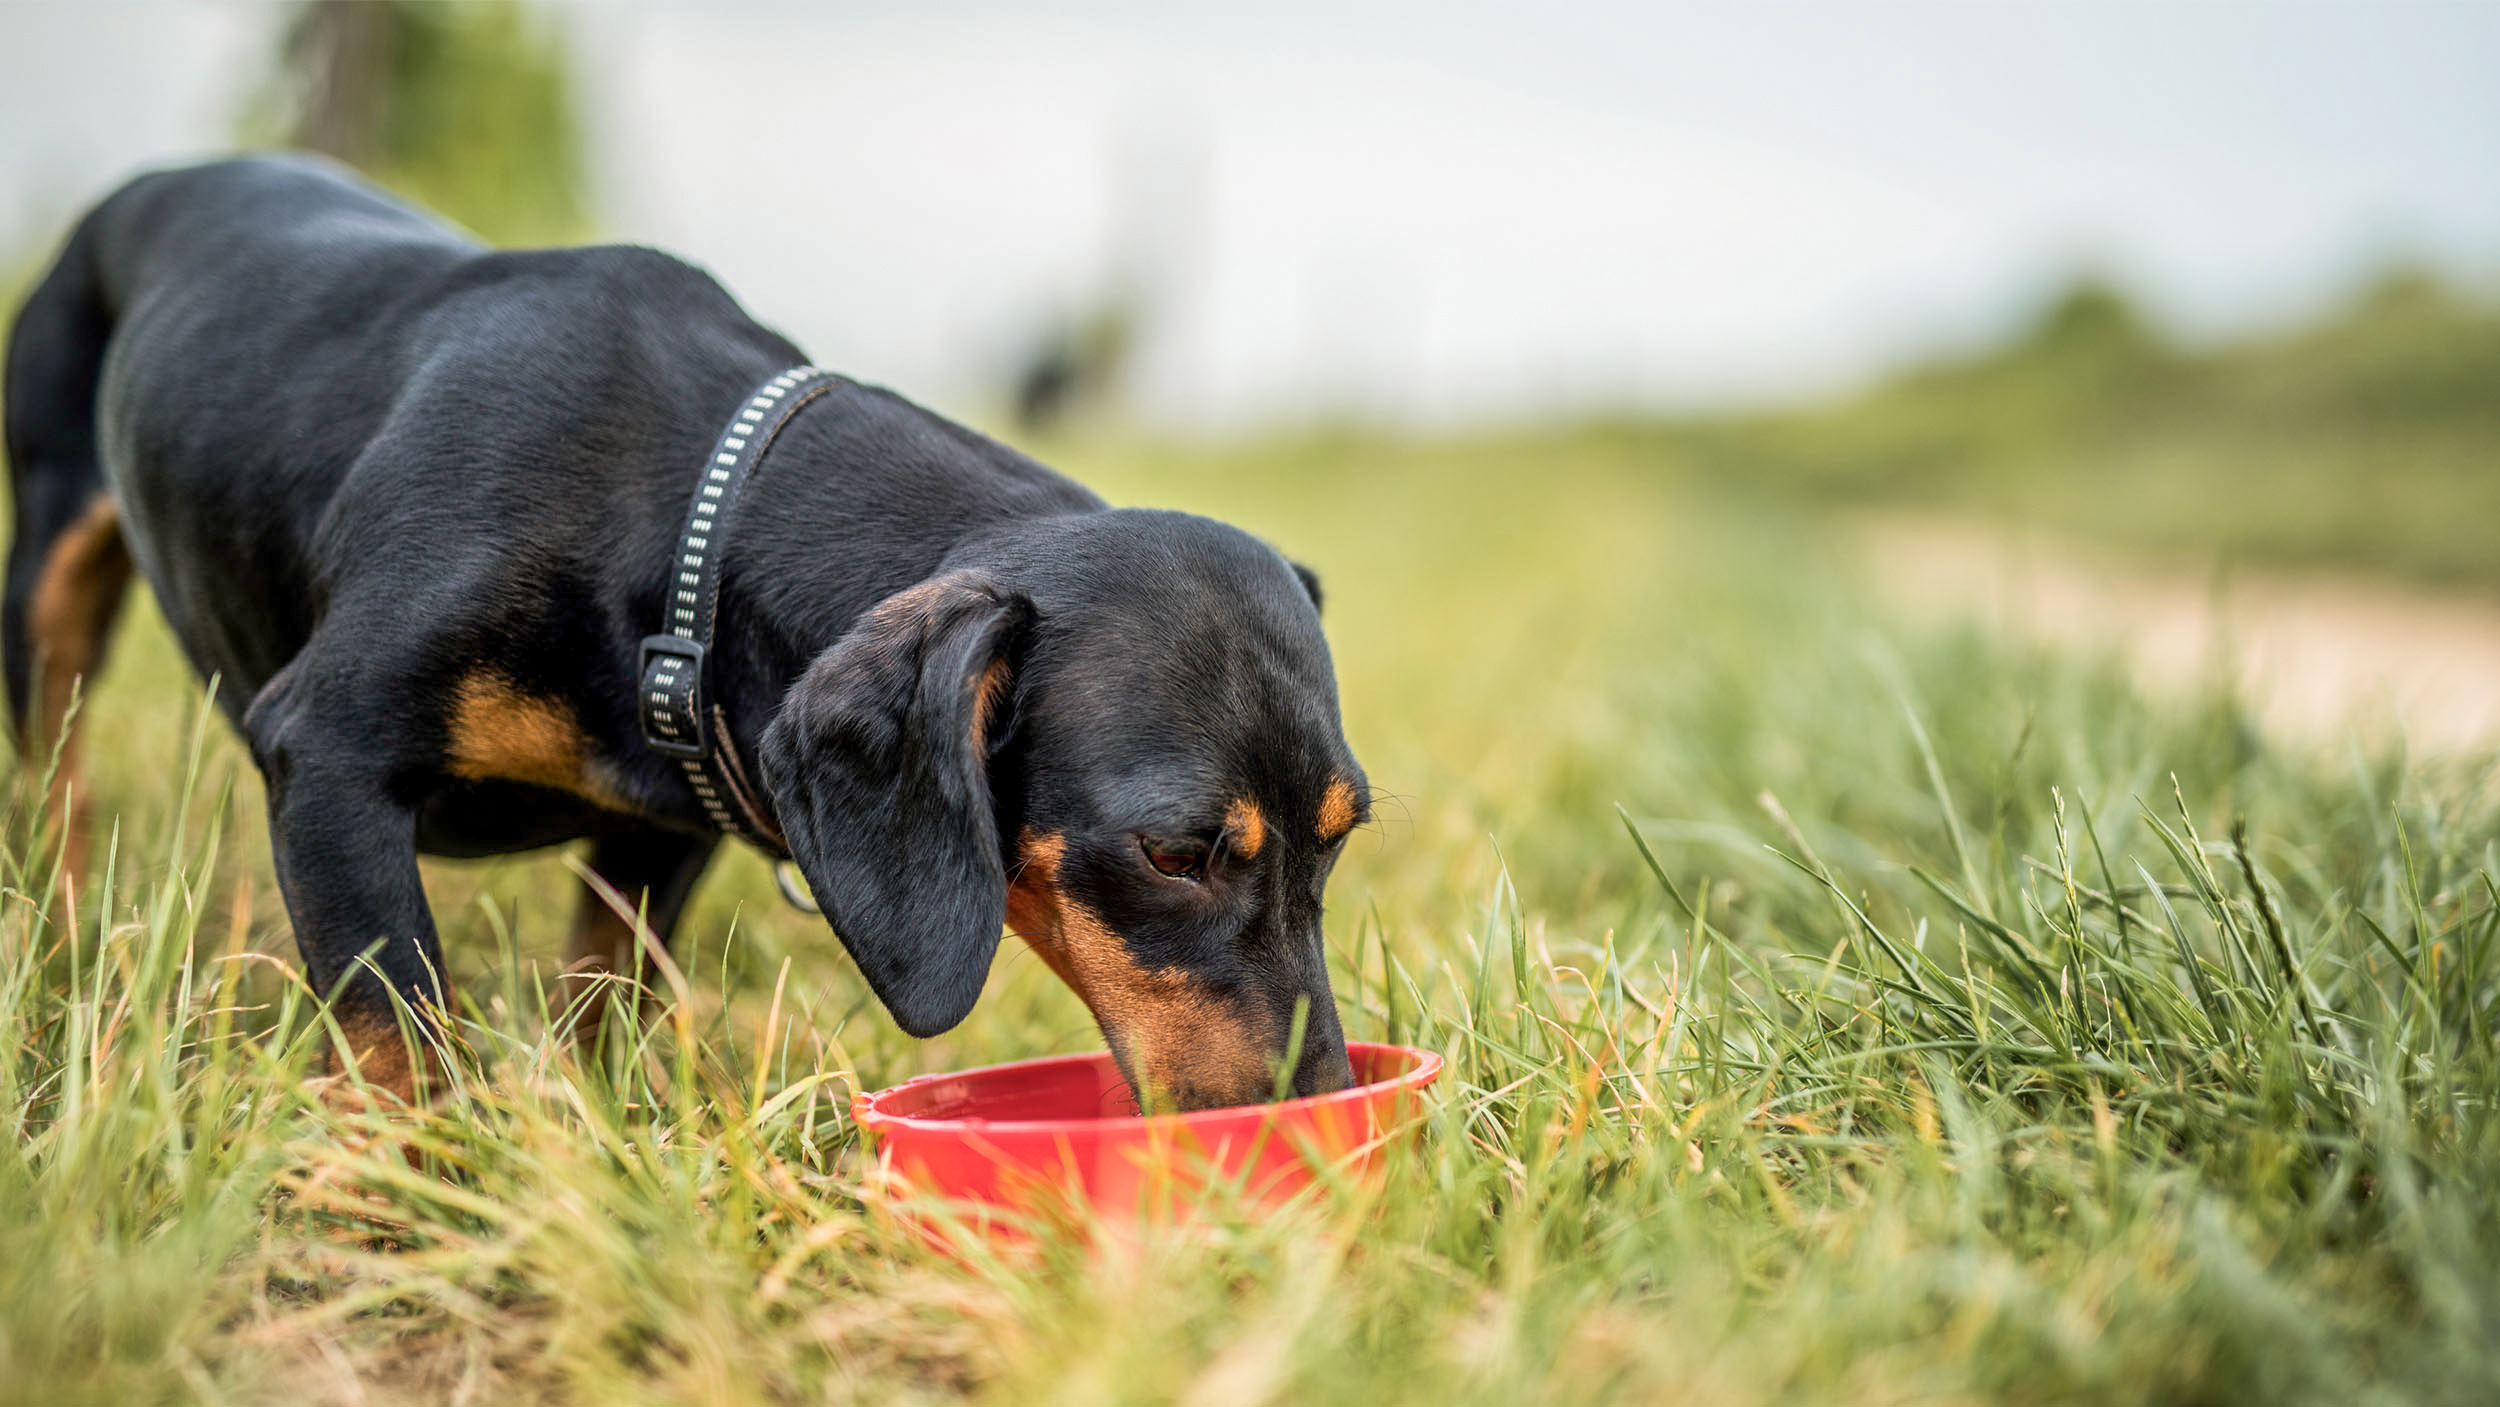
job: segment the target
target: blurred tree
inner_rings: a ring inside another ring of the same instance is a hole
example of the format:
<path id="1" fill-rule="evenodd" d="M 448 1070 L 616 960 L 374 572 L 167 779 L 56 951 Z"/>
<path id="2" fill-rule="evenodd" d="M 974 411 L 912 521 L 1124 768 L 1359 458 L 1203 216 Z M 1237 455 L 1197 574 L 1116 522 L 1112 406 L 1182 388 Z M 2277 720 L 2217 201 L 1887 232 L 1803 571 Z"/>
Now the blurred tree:
<path id="1" fill-rule="evenodd" d="M 578 241 L 590 232 L 581 132 L 562 38 L 510 0 L 311 0 L 298 6 L 284 27 L 271 72 L 246 109 L 240 128 L 246 143 L 296 146 L 334 157 L 501 245 Z"/>
<path id="2" fill-rule="evenodd" d="M 2396 264 L 2361 289 L 2344 309 L 2313 327 L 2293 333 L 2275 343 L 2254 370 L 2273 375 L 2279 408 L 2310 420 L 2341 415 L 2384 429 L 2398 426 L 2476 428 L 2485 435 L 2500 427 L 2500 313 L 2487 298 L 2472 298 L 2420 264 Z"/>
<path id="3" fill-rule="evenodd" d="M 2087 275 L 2074 281 L 2047 306 L 2028 332 L 2010 349 L 2013 355 L 2134 359 L 2156 352 L 2160 340 L 2131 299 L 2116 284 L 2100 276 Z"/>

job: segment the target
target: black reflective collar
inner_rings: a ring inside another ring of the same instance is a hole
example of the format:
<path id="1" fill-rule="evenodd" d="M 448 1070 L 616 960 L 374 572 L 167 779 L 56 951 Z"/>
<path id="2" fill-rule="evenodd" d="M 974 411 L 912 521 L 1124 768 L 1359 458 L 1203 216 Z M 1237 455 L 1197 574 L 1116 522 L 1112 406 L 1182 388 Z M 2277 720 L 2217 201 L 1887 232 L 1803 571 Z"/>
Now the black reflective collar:
<path id="1" fill-rule="evenodd" d="M 788 852 L 759 780 L 740 759 L 723 710 L 711 696 L 707 665 L 716 620 L 722 562 L 738 496 L 770 446 L 799 410 L 842 380 L 832 373 L 801 365 L 772 378 L 743 402 L 703 467 L 672 566 L 661 633 L 645 637 L 640 648 L 638 706 L 643 741 L 653 750 L 678 761 L 711 822 L 777 857 Z"/>

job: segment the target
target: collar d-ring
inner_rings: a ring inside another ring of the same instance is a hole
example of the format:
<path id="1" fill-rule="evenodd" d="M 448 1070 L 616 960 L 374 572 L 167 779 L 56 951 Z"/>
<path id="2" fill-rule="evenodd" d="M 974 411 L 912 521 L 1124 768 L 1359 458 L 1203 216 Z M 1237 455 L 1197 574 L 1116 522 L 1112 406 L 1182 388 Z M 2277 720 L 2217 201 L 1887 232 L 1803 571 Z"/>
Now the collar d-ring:
<path id="1" fill-rule="evenodd" d="M 807 914 L 821 916 L 822 910 L 807 886 L 804 877 L 794 860 L 784 858 L 773 862 L 773 873 L 776 885 L 782 897 L 792 908 Z"/>

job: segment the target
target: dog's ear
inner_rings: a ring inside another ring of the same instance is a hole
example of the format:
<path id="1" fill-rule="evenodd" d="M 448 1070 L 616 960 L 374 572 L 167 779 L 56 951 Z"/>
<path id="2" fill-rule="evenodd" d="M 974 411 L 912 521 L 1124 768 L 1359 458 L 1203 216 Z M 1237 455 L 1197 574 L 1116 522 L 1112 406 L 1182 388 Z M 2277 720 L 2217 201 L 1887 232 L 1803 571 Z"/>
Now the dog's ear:
<path id="1" fill-rule="evenodd" d="M 1032 618 L 1031 603 L 972 573 L 955 571 L 888 597 L 815 661 L 792 689 L 762 739 L 758 759 L 791 852 L 835 932 L 899 1027 L 917 1038 L 948 1031 L 968 1014 L 983 986 L 1004 925 L 1007 883 L 985 764 L 1014 653 Z"/>
<path id="2" fill-rule="evenodd" d="M 1314 570 L 1300 562 L 1286 559 L 1316 610 L 1323 609 L 1323 596 L 1320 579 Z"/>

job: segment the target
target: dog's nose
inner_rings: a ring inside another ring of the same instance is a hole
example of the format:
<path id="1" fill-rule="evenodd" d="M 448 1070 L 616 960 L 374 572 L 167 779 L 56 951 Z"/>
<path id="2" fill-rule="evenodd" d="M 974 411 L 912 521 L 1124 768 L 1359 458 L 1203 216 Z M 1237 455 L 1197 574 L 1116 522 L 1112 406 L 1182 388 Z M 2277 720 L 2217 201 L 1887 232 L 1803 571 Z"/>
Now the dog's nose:
<path id="1" fill-rule="evenodd" d="M 1342 1037 L 1336 1037 L 1305 1052 L 1294 1073 L 1291 1088 L 1295 1097 L 1329 1093 L 1352 1087 L 1354 1079 Z"/>

